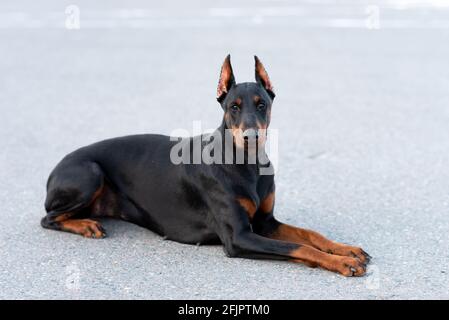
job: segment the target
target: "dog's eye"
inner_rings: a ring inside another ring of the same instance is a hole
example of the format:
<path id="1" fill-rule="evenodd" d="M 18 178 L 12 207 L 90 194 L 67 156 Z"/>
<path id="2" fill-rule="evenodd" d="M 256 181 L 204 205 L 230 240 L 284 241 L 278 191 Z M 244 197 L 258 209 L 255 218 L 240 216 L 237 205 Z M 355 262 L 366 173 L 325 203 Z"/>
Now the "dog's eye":
<path id="1" fill-rule="evenodd" d="M 241 109 L 240 108 L 238 105 L 234 104 L 235 105 L 231 105 L 230 110 L 233 112 L 237 112 Z"/>
<path id="2" fill-rule="evenodd" d="M 267 106 L 263 103 L 259 103 L 257 106 L 257 110 L 260 111 L 265 111 L 266 107 Z"/>

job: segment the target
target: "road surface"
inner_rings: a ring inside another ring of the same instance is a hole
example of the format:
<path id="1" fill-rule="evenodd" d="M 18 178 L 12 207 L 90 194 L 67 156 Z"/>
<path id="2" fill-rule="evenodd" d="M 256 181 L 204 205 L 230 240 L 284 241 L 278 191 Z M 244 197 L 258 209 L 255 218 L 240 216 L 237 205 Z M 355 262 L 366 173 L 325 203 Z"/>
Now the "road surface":
<path id="1" fill-rule="evenodd" d="M 411 5 L 404 1 L 345 1 L 339 6 L 333 1 L 254 1 L 243 4 L 239 1 L 197 1 L 156 6 L 143 1 L 82 1 L 8 1 L 0 3 L 0 298 L 31 299 L 371 299 L 449 298 L 449 23 L 449 4 L 445 1 L 416 1 Z M 279 132 L 276 215 L 285 222 L 316 230 L 335 240 L 364 247 L 374 258 L 364 278 L 347 278 L 326 271 L 286 262 L 226 258 L 220 246 L 192 246 L 166 241 L 147 230 L 121 221 L 102 221 L 110 236 L 102 240 L 85 239 L 75 235 L 41 229 L 39 222 L 44 213 L 45 183 L 50 171 L 65 154 L 81 146 L 109 137 L 148 132 L 169 134 L 178 128 L 192 131 L 193 121 L 200 121 L 204 130 L 219 126 L 222 112 L 214 97 L 221 64 L 226 54 L 231 53 L 237 82 L 253 81 L 253 54 L 257 54 L 264 63 L 276 90 L 271 126 Z"/>

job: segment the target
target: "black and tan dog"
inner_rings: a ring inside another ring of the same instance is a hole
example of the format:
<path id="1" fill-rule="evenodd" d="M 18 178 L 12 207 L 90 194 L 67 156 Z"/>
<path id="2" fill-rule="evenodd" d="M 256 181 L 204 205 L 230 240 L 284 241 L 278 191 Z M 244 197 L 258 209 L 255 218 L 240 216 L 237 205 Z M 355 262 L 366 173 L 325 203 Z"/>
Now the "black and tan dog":
<path id="1" fill-rule="evenodd" d="M 79 149 L 68 155 L 58 164 L 49 177 L 45 207 L 48 214 L 40 221 L 44 228 L 70 232 L 93 238 L 103 238 L 106 232 L 94 218 L 109 217 L 121 219 L 137 224 L 175 241 L 192 244 L 204 244 L 221 243 L 229 257 L 284 259 L 338 272 L 346 276 L 359 276 L 365 273 L 369 255 L 360 248 L 330 241 L 318 233 L 281 223 L 273 215 L 275 196 L 274 175 L 260 175 L 261 163 L 250 163 L 248 155 L 257 149 L 257 154 L 264 150 L 267 128 L 269 124 L 274 95 L 272 84 L 262 63 L 255 56 L 255 68 L 256 82 L 236 84 L 228 55 L 222 66 L 216 97 L 224 111 L 223 121 L 215 133 L 222 133 L 221 137 L 226 137 L 228 131 L 232 134 L 232 151 L 243 150 L 245 155 L 243 163 L 224 163 L 174 164 L 170 156 L 173 148 L 179 142 L 166 136 L 149 134 L 129 136 L 102 141 Z M 220 138 L 204 142 L 202 135 L 187 139 L 189 146 L 198 142 L 203 150 L 207 145 L 219 143 Z M 256 144 L 250 144 L 251 139 L 256 139 Z M 194 148 L 188 148 L 192 154 Z"/>

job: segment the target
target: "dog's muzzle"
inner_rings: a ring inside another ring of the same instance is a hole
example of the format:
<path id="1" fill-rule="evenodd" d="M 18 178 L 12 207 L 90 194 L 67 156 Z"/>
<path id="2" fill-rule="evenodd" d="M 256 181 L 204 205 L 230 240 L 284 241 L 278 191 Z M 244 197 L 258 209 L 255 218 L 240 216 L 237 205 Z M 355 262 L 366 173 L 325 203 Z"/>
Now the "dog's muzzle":
<path id="1" fill-rule="evenodd" d="M 252 140 L 257 140 L 259 136 L 259 130 L 257 129 L 248 129 L 244 131 L 242 135 L 245 141 Z"/>

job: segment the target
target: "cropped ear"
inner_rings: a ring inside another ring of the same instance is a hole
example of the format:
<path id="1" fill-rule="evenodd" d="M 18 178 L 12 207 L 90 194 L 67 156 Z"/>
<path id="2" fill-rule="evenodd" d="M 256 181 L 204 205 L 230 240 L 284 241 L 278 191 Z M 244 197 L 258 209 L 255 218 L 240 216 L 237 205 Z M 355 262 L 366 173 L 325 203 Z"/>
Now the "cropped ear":
<path id="1" fill-rule="evenodd" d="M 217 90 L 217 100 L 221 103 L 229 90 L 234 84 L 235 86 L 235 80 L 231 64 L 230 58 L 230 54 L 228 54 L 225 59 L 222 66 L 219 80 Z"/>
<path id="2" fill-rule="evenodd" d="M 255 60 L 255 75 L 256 81 L 262 85 L 273 100 L 274 96 L 275 97 L 272 84 L 266 71 L 263 65 L 257 56 L 254 56 Z"/>

